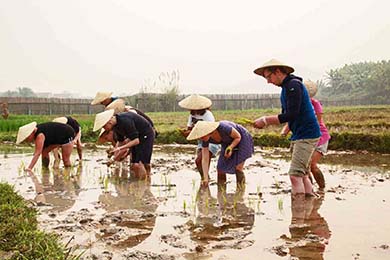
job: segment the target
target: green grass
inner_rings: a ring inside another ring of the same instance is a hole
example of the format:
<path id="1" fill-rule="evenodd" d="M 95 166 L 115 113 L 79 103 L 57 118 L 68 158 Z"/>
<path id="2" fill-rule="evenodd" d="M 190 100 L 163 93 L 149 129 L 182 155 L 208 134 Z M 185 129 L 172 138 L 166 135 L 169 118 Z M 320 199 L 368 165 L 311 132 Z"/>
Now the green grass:
<path id="1" fill-rule="evenodd" d="M 78 259 L 78 257 L 69 254 L 70 250 L 60 243 L 58 236 L 54 234 L 43 232 L 37 229 L 38 224 L 36 219 L 37 211 L 33 208 L 28 206 L 26 202 L 21 196 L 14 192 L 13 187 L 5 183 L 0 183 L 0 259 L 7 259 L 17 260 L 28 259 Z"/>
<path id="2" fill-rule="evenodd" d="M 390 152 L 389 140 L 390 116 L 390 106 L 380 105 L 382 106 L 331 107 L 325 107 L 323 118 L 332 136 L 329 148 L 341 150 L 367 150 L 379 152 Z M 155 126 L 159 133 L 156 143 L 164 144 L 173 143 L 189 143 L 177 130 L 178 127 L 185 128 L 189 114 L 186 110 L 180 112 L 153 112 L 148 114 L 155 124 Z M 56 117 L 62 115 L 42 116 L 11 115 L 8 120 L 0 120 L 0 141 L 15 141 L 17 131 L 19 127 L 32 121 L 43 122 L 50 121 Z M 281 147 L 288 147 L 289 141 L 279 135 L 282 126 L 270 126 L 263 130 L 255 129 L 249 125 L 244 125 L 254 137 L 255 144 L 260 146 Z M 274 115 L 280 113 L 280 108 L 270 109 L 242 110 L 212 111 L 217 121 L 226 120 L 240 123 L 245 118 L 252 120 L 264 115 Z M 99 133 L 92 131 L 95 115 L 71 115 L 78 120 L 82 128 L 82 136 L 83 142 L 95 142 Z"/>

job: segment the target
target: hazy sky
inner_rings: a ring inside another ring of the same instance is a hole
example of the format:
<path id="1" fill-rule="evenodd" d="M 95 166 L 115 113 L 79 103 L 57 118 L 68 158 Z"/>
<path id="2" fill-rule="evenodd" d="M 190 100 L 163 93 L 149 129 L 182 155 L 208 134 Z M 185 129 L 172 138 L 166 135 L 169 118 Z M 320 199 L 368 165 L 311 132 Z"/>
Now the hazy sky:
<path id="1" fill-rule="evenodd" d="M 329 0 L 227 1 L 213 0 L 181 1 L 79 0 L 0 0 L 0 91 L 14 90 L 18 87 L 28 87 L 37 92 L 49 91 L 58 93 L 64 91 L 77 92 L 83 95 L 94 96 L 97 90 L 110 90 L 117 94 L 138 92 L 142 85 L 149 84 L 163 72 L 180 71 L 180 92 L 185 93 L 256 93 L 280 91 L 276 87 L 266 84 L 265 80 L 253 74 L 253 70 L 271 58 L 277 58 L 295 67 L 297 75 L 314 80 L 320 79 L 331 69 L 355 62 L 386 60 L 390 59 L 390 0 Z"/>

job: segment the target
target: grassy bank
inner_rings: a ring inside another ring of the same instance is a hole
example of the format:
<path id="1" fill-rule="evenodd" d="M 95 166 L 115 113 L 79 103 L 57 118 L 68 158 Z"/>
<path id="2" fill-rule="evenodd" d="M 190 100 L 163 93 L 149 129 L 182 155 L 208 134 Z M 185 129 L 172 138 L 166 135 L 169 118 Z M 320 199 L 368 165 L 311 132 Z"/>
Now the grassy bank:
<path id="1" fill-rule="evenodd" d="M 78 257 L 73 256 L 70 254 L 70 250 L 60 243 L 57 235 L 43 232 L 38 230 L 37 215 L 37 211 L 33 208 L 28 206 L 25 200 L 20 195 L 16 194 L 12 187 L 8 184 L 0 183 L 0 259 L 24 260 L 25 259 L 78 259 Z"/>
<path id="2" fill-rule="evenodd" d="M 329 148 L 333 150 L 367 150 L 377 152 L 386 153 L 390 153 L 390 106 L 359 106 L 355 107 L 326 107 L 324 110 L 324 120 L 332 136 Z M 188 112 L 183 111 L 181 112 L 163 112 L 148 113 L 154 122 L 156 127 L 160 134 L 156 141 L 158 143 L 189 143 L 180 134 L 177 130 L 178 127 L 185 127 L 188 117 Z M 33 121 L 42 122 L 51 121 L 55 116 L 39 116 L 11 115 L 9 119 L 0 121 L 0 141 L 15 141 L 18 127 Z M 254 137 L 255 144 L 260 146 L 281 147 L 288 147 L 289 141 L 279 135 L 282 126 L 271 126 L 263 130 L 255 129 L 249 125 L 245 125 Z M 279 107 L 275 109 L 220 111 L 213 111 L 217 120 L 227 120 L 237 122 L 241 122 L 243 118 L 253 119 L 265 115 L 278 114 L 280 111 Z M 94 115 L 72 115 L 78 120 L 81 125 L 83 130 L 83 134 L 82 138 L 84 142 L 95 142 L 97 138 L 97 132 L 92 132 Z"/>

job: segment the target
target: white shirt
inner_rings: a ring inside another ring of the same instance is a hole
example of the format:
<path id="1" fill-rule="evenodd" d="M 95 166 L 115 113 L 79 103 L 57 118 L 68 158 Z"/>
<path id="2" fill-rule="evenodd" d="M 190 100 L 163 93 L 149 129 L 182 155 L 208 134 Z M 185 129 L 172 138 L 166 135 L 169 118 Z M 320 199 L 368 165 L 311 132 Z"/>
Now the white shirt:
<path id="1" fill-rule="evenodd" d="M 187 126 L 188 127 L 192 128 L 195 124 L 196 122 L 201 121 L 207 121 L 214 122 L 215 120 L 215 119 L 211 111 L 207 109 L 206 108 L 206 112 L 202 115 L 197 115 L 199 114 L 193 115 L 190 114 L 188 119 Z"/>

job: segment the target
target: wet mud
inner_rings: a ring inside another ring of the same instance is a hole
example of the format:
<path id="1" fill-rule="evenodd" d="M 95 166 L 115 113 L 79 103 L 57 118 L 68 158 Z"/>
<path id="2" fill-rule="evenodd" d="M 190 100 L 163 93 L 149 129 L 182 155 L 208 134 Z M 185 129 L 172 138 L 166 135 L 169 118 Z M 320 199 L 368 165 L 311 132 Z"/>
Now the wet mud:
<path id="1" fill-rule="evenodd" d="M 40 227 L 49 232 L 54 232 L 77 253 L 83 253 L 82 259 L 279 259 L 378 259 L 388 259 L 390 252 L 389 230 L 390 174 L 388 155 L 342 152 L 332 152 L 319 164 L 326 177 L 326 188 L 322 191 L 317 190 L 319 197 L 291 197 L 289 179 L 287 173 L 289 165 L 287 149 L 257 149 L 254 156 L 247 161 L 245 169 L 246 185 L 244 189 L 236 189 L 235 177 L 228 175 L 226 187 L 220 188 L 216 185 L 215 158 L 211 165 L 211 183 L 209 188 L 200 188 L 200 177 L 194 166 L 195 147 L 191 145 L 155 146 L 152 162 L 152 175 L 149 181 L 135 180 L 129 171 L 128 162 L 118 163 L 108 166 L 105 147 L 90 147 L 85 152 L 85 160 L 68 169 L 42 168 L 38 164 L 32 177 L 21 171 L 31 158 L 31 152 L 25 149 L 13 152 L 10 148 L 4 150 L 0 166 L 0 180 L 8 182 L 40 212 L 39 219 Z"/>

